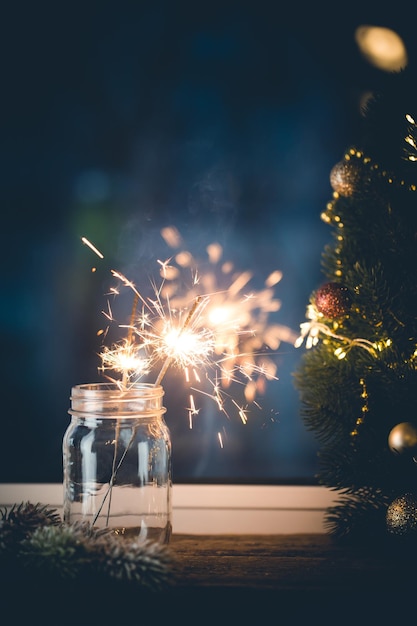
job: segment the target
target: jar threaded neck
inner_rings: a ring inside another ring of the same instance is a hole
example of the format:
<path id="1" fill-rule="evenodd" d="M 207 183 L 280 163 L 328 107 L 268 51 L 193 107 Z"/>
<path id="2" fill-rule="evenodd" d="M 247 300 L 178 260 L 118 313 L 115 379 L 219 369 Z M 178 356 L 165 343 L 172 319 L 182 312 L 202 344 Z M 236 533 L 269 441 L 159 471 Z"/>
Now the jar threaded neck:
<path id="1" fill-rule="evenodd" d="M 164 394 L 163 386 L 149 383 L 135 383 L 122 390 L 117 383 L 91 383 L 73 386 L 70 398 L 71 402 L 70 414 L 76 416 L 86 415 L 91 416 L 109 417 L 141 415 L 141 416 L 163 414 L 166 410 L 162 403 Z"/>

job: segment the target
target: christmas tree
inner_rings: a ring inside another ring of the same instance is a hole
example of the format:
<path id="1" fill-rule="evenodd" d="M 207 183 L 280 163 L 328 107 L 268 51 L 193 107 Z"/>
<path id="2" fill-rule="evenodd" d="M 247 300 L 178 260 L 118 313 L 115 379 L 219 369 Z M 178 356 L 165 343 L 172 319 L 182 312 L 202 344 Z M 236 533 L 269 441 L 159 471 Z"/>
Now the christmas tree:
<path id="1" fill-rule="evenodd" d="M 321 217 L 331 228 L 331 238 L 322 255 L 323 284 L 312 293 L 298 343 L 306 348 L 295 376 L 295 383 L 300 393 L 303 418 L 308 429 L 314 432 L 320 445 L 318 482 L 337 492 L 336 503 L 326 511 L 325 523 L 329 532 L 339 539 L 354 540 L 381 539 L 391 541 L 394 536 L 415 540 L 417 536 L 417 177 L 417 102 L 416 75 L 409 68 L 388 74 L 377 93 L 373 94 L 363 107 L 362 121 L 357 137 L 329 174 L 333 195 Z"/>

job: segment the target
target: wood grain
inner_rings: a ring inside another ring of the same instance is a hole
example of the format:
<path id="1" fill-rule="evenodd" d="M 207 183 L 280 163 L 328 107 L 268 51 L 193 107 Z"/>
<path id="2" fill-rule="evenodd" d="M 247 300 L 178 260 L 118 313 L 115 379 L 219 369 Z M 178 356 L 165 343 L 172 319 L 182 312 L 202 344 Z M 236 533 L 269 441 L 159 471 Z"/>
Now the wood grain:
<path id="1" fill-rule="evenodd" d="M 174 535 L 168 549 L 172 557 L 172 574 L 169 588 L 155 594 L 111 582 L 105 589 L 100 581 L 74 581 L 53 588 L 33 579 L 29 585 L 6 581 L 1 586 L 3 593 L 0 605 L 0 625 L 85 626 L 244 626 L 320 626 L 327 625 L 372 626 L 415 623 L 417 612 L 414 602 L 417 588 L 416 552 L 408 549 L 380 549 L 370 546 L 340 546 L 325 534 L 275 535 Z"/>

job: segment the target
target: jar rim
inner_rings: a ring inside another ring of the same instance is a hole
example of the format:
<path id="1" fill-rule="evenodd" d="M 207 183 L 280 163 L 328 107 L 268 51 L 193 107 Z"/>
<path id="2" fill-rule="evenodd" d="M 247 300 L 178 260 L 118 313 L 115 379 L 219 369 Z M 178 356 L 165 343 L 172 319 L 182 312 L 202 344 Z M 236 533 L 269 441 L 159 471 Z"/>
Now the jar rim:
<path id="1" fill-rule="evenodd" d="M 162 405 L 164 390 L 162 386 L 149 383 L 132 383 L 124 390 L 116 383 L 99 383 L 87 383 L 74 386 L 71 391 L 71 409 L 67 412 L 76 416 L 82 415 L 119 416 L 123 416 L 163 414 L 167 411 Z"/>
<path id="2" fill-rule="evenodd" d="M 143 396 L 154 396 L 156 395 L 161 396 L 165 394 L 162 385 L 157 385 L 153 383 L 131 383 L 124 389 L 116 382 L 97 382 L 95 383 L 86 383 L 78 384 L 72 387 L 71 392 L 72 396 L 87 396 L 106 395 L 110 397 L 115 393 L 119 396 L 127 395 L 134 396 L 138 393 Z"/>

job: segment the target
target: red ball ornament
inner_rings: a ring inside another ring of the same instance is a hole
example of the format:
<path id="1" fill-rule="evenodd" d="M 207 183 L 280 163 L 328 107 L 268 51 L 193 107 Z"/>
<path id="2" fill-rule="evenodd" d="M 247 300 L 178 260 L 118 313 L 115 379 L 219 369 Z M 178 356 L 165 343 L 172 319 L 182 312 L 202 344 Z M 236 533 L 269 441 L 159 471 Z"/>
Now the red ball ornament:
<path id="1" fill-rule="evenodd" d="M 347 287 L 341 284 L 334 282 L 328 282 L 323 285 L 316 291 L 315 298 L 315 305 L 318 312 L 328 318 L 335 319 L 347 315 L 351 307 L 352 303 L 351 295 Z"/>

